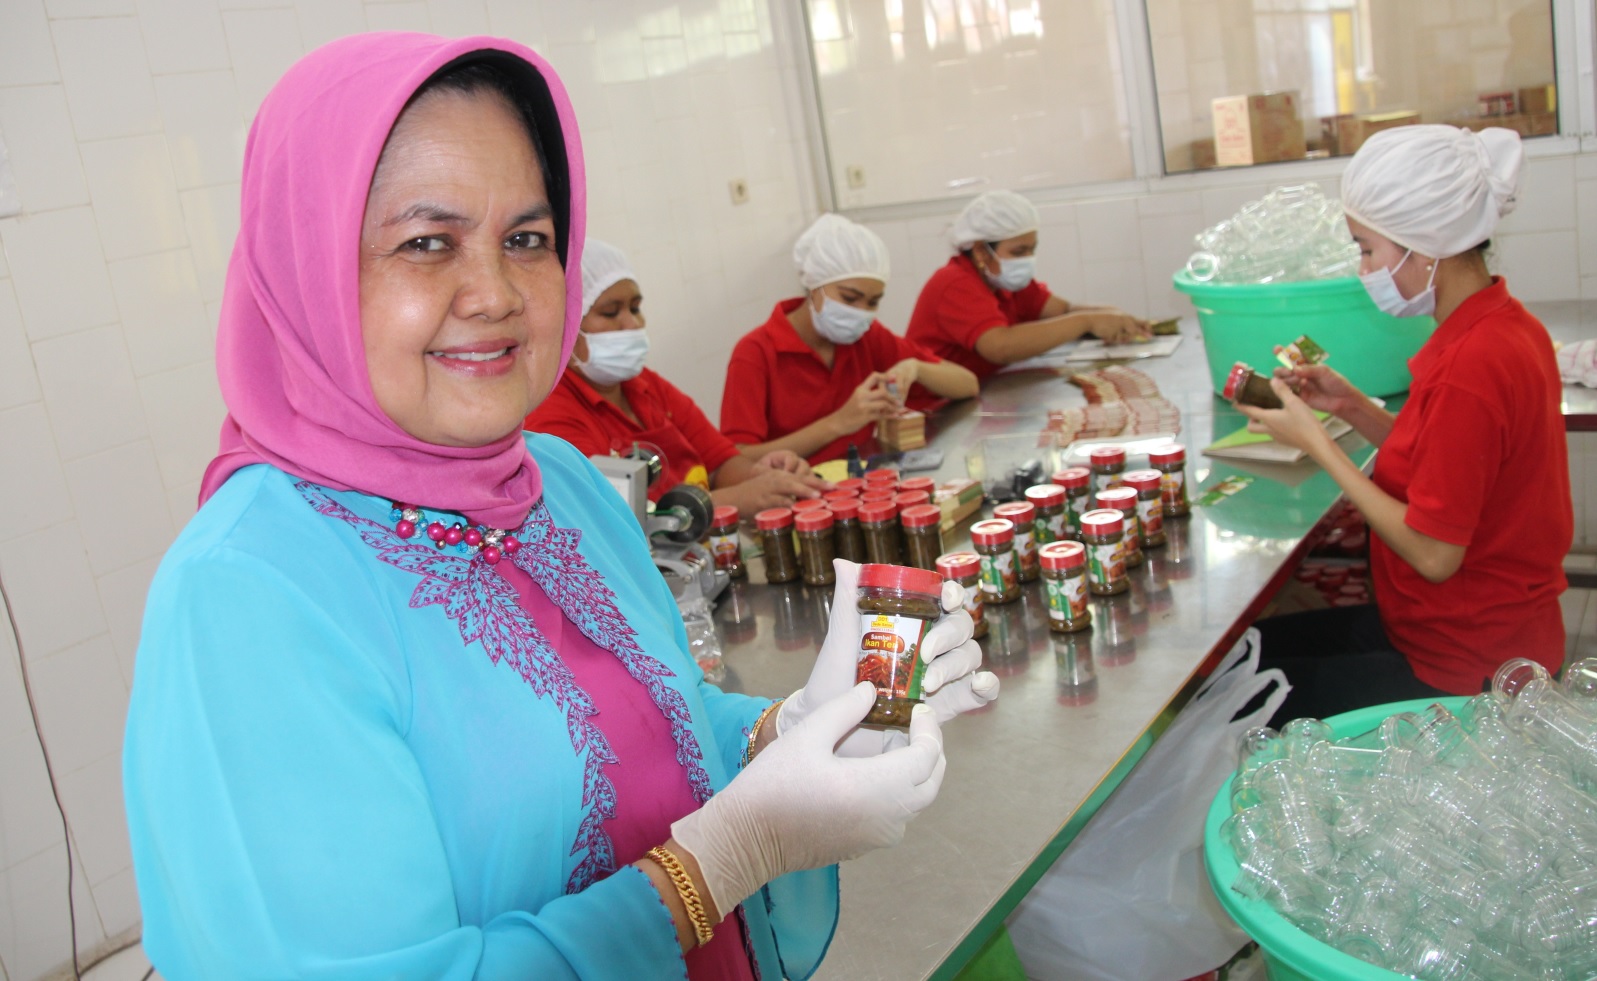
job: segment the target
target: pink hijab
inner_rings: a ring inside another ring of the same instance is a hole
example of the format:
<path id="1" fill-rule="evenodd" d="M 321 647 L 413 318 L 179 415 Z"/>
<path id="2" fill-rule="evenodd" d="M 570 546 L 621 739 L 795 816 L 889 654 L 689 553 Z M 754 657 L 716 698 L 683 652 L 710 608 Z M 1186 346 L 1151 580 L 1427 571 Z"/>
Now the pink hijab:
<path id="1" fill-rule="evenodd" d="M 560 230 L 567 287 L 562 365 L 569 356 L 581 319 L 581 252 L 585 227 L 585 185 L 578 131 L 569 99 L 553 69 L 530 49 L 509 40 L 485 37 L 450 39 L 411 33 L 373 33 L 342 38 L 310 53 L 290 68 L 266 98 L 252 126 L 243 167 L 241 227 L 230 262 L 220 321 L 217 356 L 220 385 L 229 413 L 222 427 L 219 453 L 206 470 L 199 498 L 202 505 L 239 468 L 263 462 L 330 488 L 358 490 L 415 505 L 454 511 L 491 527 L 518 528 L 541 493 L 541 476 L 518 431 L 484 447 L 458 448 L 429 444 L 406 433 L 379 408 L 372 391 L 363 348 L 359 308 L 359 243 L 367 192 L 388 133 L 414 92 L 443 66 L 476 52 L 500 52 L 489 56 L 528 77 L 528 99 L 537 114 L 555 212 L 569 216 Z"/>

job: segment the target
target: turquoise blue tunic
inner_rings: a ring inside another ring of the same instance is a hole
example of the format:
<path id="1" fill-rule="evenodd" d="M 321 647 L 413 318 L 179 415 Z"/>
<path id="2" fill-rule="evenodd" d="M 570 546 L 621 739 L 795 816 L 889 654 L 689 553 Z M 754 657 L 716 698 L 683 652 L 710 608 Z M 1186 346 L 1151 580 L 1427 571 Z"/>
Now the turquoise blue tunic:
<path id="1" fill-rule="evenodd" d="M 161 564 L 150 591 L 127 727 L 123 778 L 147 955 L 167 979 L 266 978 L 409 979 L 470 978 L 621 979 L 686 977 L 671 917 L 649 880 L 634 867 L 616 868 L 604 830 L 607 788 L 585 694 L 490 567 L 396 536 L 387 500 L 311 486 L 267 465 L 236 473 L 187 526 Z M 529 434 L 527 443 L 542 471 L 546 498 L 518 534 L 526 543 L 516 561 L 591 641 L 618 657 L 671 724 L 678 762 L 701 800 L 736 774 L 749 728 L 767 701 L 728 694 L 704 682 L 687 649 L 680 617 L 633 517 L 589 462 L 562 440 Z M 836 867 L 782 877 L 743 905 L 759 976 L 806 978 L 820 961 L 837 923 Z"/>

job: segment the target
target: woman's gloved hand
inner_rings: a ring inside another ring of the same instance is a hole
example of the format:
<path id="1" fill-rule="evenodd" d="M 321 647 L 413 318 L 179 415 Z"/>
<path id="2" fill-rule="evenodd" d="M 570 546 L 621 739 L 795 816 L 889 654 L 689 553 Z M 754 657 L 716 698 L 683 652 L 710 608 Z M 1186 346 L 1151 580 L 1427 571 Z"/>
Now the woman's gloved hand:
<path id="1" fill-rule="evenodd" d="M 920 655 L 926 666 L 922 684 L 925 704 L 934 711 L 939 723 L 991 702 L 999 694 L 998 676 L 980 670 L 982 651 L 972 638 L 973 623 L 962 607 L 964 589 L 957 583 L 944 581 L 941 602 L 945 615 L 929 630 L 923 640 Z M 836 580 L 828 632 L 805 686 L 785 700 L 775 720 L 779 737 L 800 724 L 815 708 L 855 686 L 859 641 L 858 584 L 860 565 L 840 559 L 834 561 Z M 860 729 L 850 735 L 838 749 L 840 755 L 871 756 L 903 741 L 902 732 Z"/>
<path id="2" fill-rule="evenodd" d="M 907 745 L 862 760 L 835 755 L 834 748 L 868 714 L 875 699 L 874 687 L 862 682 L 817 707 L 808 717 L 766 748 L 724 788 L 701 807 L 672 824 L 672 837 L 695 857 L 716 908 L 724 914 L 772 879 L 792 871 L 824 867 L 901 841 L 907 823 L 935 799 L 945 770 L 942 736 L 933 711 L 919 705 L 912 714 Z"/>

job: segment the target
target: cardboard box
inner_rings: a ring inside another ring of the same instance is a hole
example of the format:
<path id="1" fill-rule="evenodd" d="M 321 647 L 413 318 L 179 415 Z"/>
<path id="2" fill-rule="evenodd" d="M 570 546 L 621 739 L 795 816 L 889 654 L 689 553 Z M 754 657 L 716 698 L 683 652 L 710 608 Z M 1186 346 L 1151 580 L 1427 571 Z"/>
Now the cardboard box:
<path id="1" fill-rule="evenodd" d="M 1337 155 L 1352 155 L 1375 133 L 1398 126 L 1420 124 L 1420 114 L 1415 110 L 1398 110 L 1381 113 L 1371 113 L 1332 117 L 1327 117 L 1336 121 L 1335 144 Z"/>
<path id="2" fill-rule="evenodd" d="M 1191 155 L 1193 168 L 1197 170 L 1213 169 L 1217 166 L 1215 146 L 1215 141 L 1211 138 L 1201 138 L 1191 141 Z"/>
<path id="3" fill-rule="evenodd" d="M 1215 153 L 1218 166 L 1234 166 L 1302 159 L 1306 152 L 1303 126 L 1298 116 L 1298 94 L 1294 91 L 1222 97 L 1212 100 Z"/>
<path id="4" fill-rule="evenodd" d="M 1454 124 L 1477 132 L 1485 128 L 1498 127 L 1512 130 L 1525 137 L 1557 134 L 1557 113 L 1550 112 L 1520 113 L 1504 116 L 1483 116 L 1465 117 L 1454 120 Z"/>
<path id="5" fill-rule="evenodd" d="M 1542 113 L 1557 113 L 1557 88 L 1554 83 L 1537 86 L 1520 89 L 1518 93 L 1518 108 L 1520 113 L 1531 115 Z"/>
<path id="6" fill-rule="evenodd" d="M 1478 96 L 1479 114 L 1483 116 L 1508 116 L 1516 113 L 1516 94 L 1510 91 L 1482 93 Z"/>

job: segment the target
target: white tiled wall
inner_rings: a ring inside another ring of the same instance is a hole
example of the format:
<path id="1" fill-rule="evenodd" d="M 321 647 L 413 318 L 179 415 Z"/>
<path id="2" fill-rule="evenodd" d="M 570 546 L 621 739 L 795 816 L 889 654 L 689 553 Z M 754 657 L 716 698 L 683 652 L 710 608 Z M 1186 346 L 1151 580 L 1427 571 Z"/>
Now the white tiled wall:
<path id="1" fill-rule="evenodd" d="M 222 416 L 211 351 L 227 256 L 237 226 L 238 170 L 248 119 L 280 71 L 308 48 L 348 32 L 381 27 L 509 34 L 546 52 L 571 87 L 588 149 L 592 232 L 627 249 L 641 277 L 655 342 L 650 362 L 717 415 L 725 362 L 737 337 L 763 320 L 774 301 L 795 291 L 789 245 L 816 210 L 802 99 L 802 48 L 787 0 L 416 0 L 0 0 L 0 126 L 24 209 L 0 223 L 0 572 L 13 604 L 73 836 L 79 944 L 86 954 L 131 935 L 138 925 L 116 766 L 144 595 L 161 553 L 188 516 Z M 1040 270 L 1060 293 L 1156 314 L 1187 309 L 1167 285 L 1193 234 L 1269 186 L 1177 179 L 1138 186 L 1137 192 L 1047 202 Z M 9 981 L 37 979 L 68 960 L 64 840 L 24 701 L 9 625 L 0 624 L 0 970 Z M 1501 264 L 1526 298 L 1597 296 L 1597 157 L 1536 159 L 1526 179 L 1526 204 L 1499 235 Z M 920 282 L 948 257 L 942 236 L 955 204 L 912 217 L 873 221 L 891 246 L 895 269 L 883 320 L 901 330 Z M 752 200 L 733 206 L 727 182 L 746 179 Z"/>

